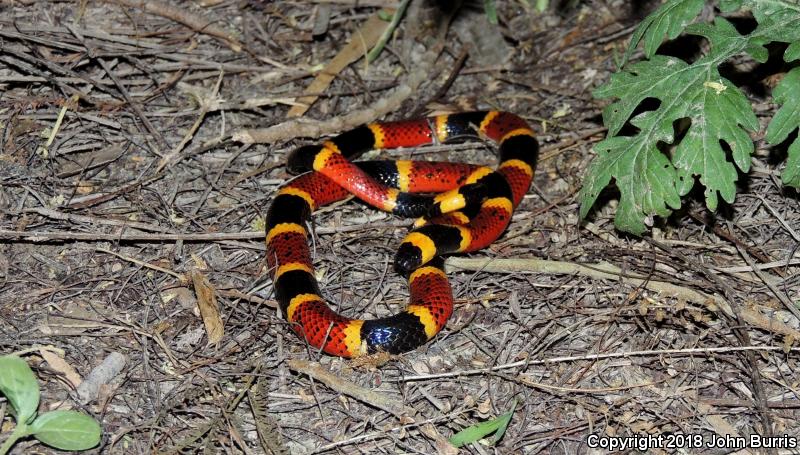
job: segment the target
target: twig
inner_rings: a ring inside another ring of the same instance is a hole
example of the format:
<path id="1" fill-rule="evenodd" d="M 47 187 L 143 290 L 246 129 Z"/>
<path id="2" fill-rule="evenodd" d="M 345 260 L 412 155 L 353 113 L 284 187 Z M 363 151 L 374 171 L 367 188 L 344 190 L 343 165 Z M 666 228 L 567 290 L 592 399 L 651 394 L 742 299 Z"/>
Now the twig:
<path id="1" fill-rule="evenodd" d="M 59 113 L 47 139 L 42 149 L 45 158 L 49 158 L 49 149 L 57 135 L 66 113 L 68 109 L 75 108 L 79 99 L 79 95 L 72 95 L 68 101 L 62 107 L 59 111 Z"/>
<path id="2" fill-rule="evenodd" d="M 161 147 L 166 147 L 167 143 L 164 137 L 152 124 L 142 109 L 139 103 L 134 101 L 126 88 L 119 79 L 112 71 L 103 58 L 97 57 L 94 48 L 90 47 L 82 35 L 71 25 L 67 24 L 66 27 L 81 43 L 84 46 L 89 57 L 99 63 L 103 70 L 113 82 L 119 92 L 127 104 L 132 108 L 147 130 L 158 142 Z"/>
<path id="3" fill-rule="evenodd" d="M 661 242 L 651 238 L 644 238 L 647 242 L 670 254 L 679 258 L 692 269 L 702 274 L 722 290 L 733 314 L 726 314 L 731 331 L 741 345 L 746 346 L 752 345 L 749 334 L 745 329 L 748 315 L 751 311 L 740 304 L 740 296 L 716 274 L 711 272 L 696 261 L 678 251 L 674 251 Z M 769 437 L 772 433 L 772 420 L 765 405 L 766 397 L 758 363 L 752 351 L 744 351 L 742 354 L 746 362 L 746 369 L 750 375 L 754 401 L 762 423 L 761 432 Z M 783 324 L 776 320 L 775 324 Z M 769 331 L 769 327 L 763 328 Z"/>
<path id="4" fill-rule="evenodd" d="M 163 273 L 168 274 L 176 278 L 183 283 L 187 281 L 186 277 L 174 271 L 159 267 L 137 259 L 114 252 L 104 248 L 97 248 L 96 251 L 105 253 L 110 254 L 126 261 L 139 265 L 143 267 L 162 272 Z"/>
<path id="5" fill-rule="evenodd" d="M 620 268 L 608 263 L 588 264 L 578 264 L 569 262 L 532 259 L 502 259 L 449 257 L 446 262 L 447 267 L 453 267 L 465 270 L 499 273 L 527 272 L 534 273 L 549 273 L 578 275 L 601 279 L 609 279 L 636 286 L 643 286 L 649 290 L 659 292 L 708 307 L 713 311 L 718 308 L 727 314 L 732 314 L 729 306 L 722 298 L 665 282 L 647 279 L 646 277 L 623 272 Z"/>
<path id="6" fill-rule="evenodd" d="M 569 356 L 553 357 L 545 359 L 528 359 L 495 366 L 490 368 L 455 371 L 441 373 L 407 376 L 394 380 L 388 380 L 392 382 L 407 382 L 446 378 L 489 373 L 495 371 L 535 365 L 542 365 L 582 361 L 588 360 L 593 361 L 616 358 L 622 358 L 652 356 L 657 357 L 675 355 L 705 355 L 717 353 L 742 352 L 746 351 L 763 352 L 800 352 L 800 347 L 791 348 L 787 350 L 783 347 L 775 346 L 741 346 L 735 347 L 686 348 L 682 349 L 648 350 L 594 354 L 589 354 L 577 356 Z"/>
<path id="7" fill-rule="evenodd" d="M 755 197 L 759 199 L 762 203 L 768 210 L 780 223 L 789 233 L 796 242 L 800 242 L 800 236 L 786 221 L 767 201 L 763 196 L 756 194 Z"/>
<path id="8" fill-rule="evenodd" d="M 218 95 L 223 78 L 224 72 L 220 71 L 215 85 L 211 93 L 206 97 L 200 95 L 196 95 L 196 100 L 201 108 L 200 112 L 197 117 L 194 123 L 186 133 L 181 141 L 166 155 L 161 158 L 155 172 L 157 174 L 168 165 L 171 166 L 180 160 L 180 154 L 188 142 L 192 139 L 202 123 Z"/>
<path id="9" fill-rule="evenodd" d="M 709 311 L 716 312 L 719 308 L 727 317 L 735 317 L 733 310 L 726 300 L 718 296 L 704 293 L 670 283 L 648 279 L 643 276 L 623 272 L 620 268 L 608 263 L 590 264 L 580 264 L 565 262 L 534 259 L 503 259 L 450 257 L 446 261 L 446 267 L 475 271 L 483 271 L 497 273 L 507 273 L 522 272 L 578 275 L 601 279 L 608 279 L 644 288 L 705 306 Z M 766 331 L 800 339 L 800 332 L 777 318 L 769 318 L 753 308 L 742 308 L 740 312 L 742 320 Z"/>
<path id="10" fill-rule="evenodd" d="M 443 97 L 450 88 L 463 67 L 469 55 L 468 49 L 465 47 L 461 52 L 443 85 L 438 89 L 436 93 L 425 102 L 419 103 L 416 109 L 412 113 L 410 117 L 416 117 L 422 114 L 428 104 L 436 101 Z"/>
<path id="11" fill-rule="evenodd" d="M 774 285 L 774 279 L 770 279 L 765 272 L 757 268 L 754 262 L 747 252 L 746 249 L 737 244 L 737 250 L 745 261 L 753 270 L 753 271 L 763 282 L 770 290 L 797 319 L 800 320 L 800 309 L 798 309 L 796 304 L 792 302 L 789 298 Z M 728 220 L 728 230 L 733 233 L 733 224 Z"/>
<path id="12" fill-rule="evenodd" d="M 666 381 L 650 381 L 642 383 L 613 387 L 591 388 L 567 387 L 552 385 L 534 381 L 525 375 L 521 374 L 515 377 L 499 373 L 492 374 L 512 382 L 517 382 L 530 387 L 544 389 L 555 392 L 568 393 L 597 394 L 607 394 L 611 392 L 616 392 L 635 388 L 648 387 Z"/>
<path id="13" fill-rule="evenodd" d="M 164 232 L 168 229 L 162 227 L 150 224 L 139 222 L 124 220 L 118 220 L 111 218 L 104 218 L 66 213 L 55 210 L 42 207 L 29 208 L 24 210 L 25 213 L 36 213 L 51 219 L 67 221 L 74 223 L 84 223 L 96 225 L 108 225 L 142 230 L 152 232 Z"/>
<path id="14" fill-rule="evenodd" d="M 24 231 L 0 230 L 0 240 L 14 240 L 38 243 L 39 242 L 64 241 L 99 241 L 154 242 L 177 241 L 197 241 L 197 242 L 264 239 L 265 235 L 263 232 L 205 233 L 156 233 L 152 234 L 135 232 L 120 234 L 112 234 L 89 232 L 52 231 Z M 330 234 L 365 230 L 390 229 L 408 227 L 408 222 L 396 223 L 372 223 L 333 227 L 320 227 L 314 230 L 316 234 Z"/>
<path id="15" fill-rule="evenodd" d="M 242 49 L 242 45 L 235 37 L 212 24 L 212 21 L 206 19 L 170 5 L 158 1 L 148 0 L 106 0 L 106 1 L 124 6 L 141 9 L 146 12 L 161 16 L 183 24 L 197 32 L 209 35 L 223 40 L 235 52 L 240 52 Z"/>
<path id="16" fill-rule="evenodd" d="M 368 123 L 393 111 L 412 95 L 427 78 L 429 65 L 419 63 L 415 72 L 390 95 L 377 101 L 367 108 L 323 121 L 300 119 L 291 120 L 268 128 L 251 130 L 241 130 L 233 133 L 232 140 L 244 143 L 270 143 L 302 137 L 318 137 L 349 129 L 362 124 Z M 425 59 L 434 59 L 439 52 L 435 50 L 426 52 Z"/>
<path id="17" fill-rule="evenodd" d="M 712 223 L 704 219 L 702 215 L 696 212 L 690 211 L 688 213 L 690 217 L 691 217 L 713 231 L 717 235 L 734 244 L 736 247 L 745 249 L 750 255 L 756 257 L 761 263 L 768 263 L 772 261 L 770 257 L 753 247 L 743 243 L 730 231 L 726 231 L 720 226 Z"/>
<path id="18" fill-rule="evenodd" d="M 94 368 L 79 385 L 76 391 L 79 398 L 83 404 L 85 404 L 97 398 L 101 386 L 105 385 L 109 382 L 121 372 L 127 362 L 127 357 L 119 352 L 112 352 L 104 359 L 102 363 Z"/>
<path id="19" fill-rule="evenodd" d="M 389 0 L 312 0 L 313 3 L 326 4 L 335 4 L 355 6 L 364 7 L 374 7 L 397 8 L 397 3 Z"/>
<path id="20" fill-rule="evenodd" d="M 407 407 L 401 402 L 373 390 L 368 389 L 346 380 L 334 374 L 317 363 L 298 359 L 287 360 L 287 364 L 289 368 L 300 373 L 306 374 L 317 380 L 322 382 L 335 391 L 349 396 L 390 413 L 399 418 L 404 418 L 413 416 L 416 412 L 413 408 Z"/>
<path id="21" fill-rule="evenodd" d="M 434 63 L 443 49 L 444 35 L 449 22 L 440 26 L 437 42 L 418 58 L 411 67 L 416 69 L 389 95 L 377 101 L 367 108 L 322 121 L 299 119 L 290 120 L 264 129 L 247 129 L 234 132 L 232 136 L 233 140 L 245 143 L 272 143 L 302 137 L 318 137 L 349 129 L 375 120 L 395 110 L 407 99 L 414 94 L 422 83 L 427 80 Z"/>
<path id="22" fill-rule="evenodd" d="M 715 270 L 726 273 L 739 273 L 752 272 L 756 270 L 765 270 L 774 268 L 796 266 L 800 265 L 800 260 L 796 260 L 789 259 L 787 260 L 779 260 L 761 264 L 757 264 L 745 266 L 719 267 L 714 267 Z M 770 280 L 771 282 L 776 280 Z"/>
<path id="23" fill-rule="evenodd" d="M 297 99 L 298 105 L 293 106 L 287 113 L 288 118 L 302 116 L 319 97 L 308 93 L 324 92 L 340 72 L 354 62 L 363 57 L 368 47 L 376 43 L 387 26 L 386 22 L 380 18 L 380 12 L 376 12 L 353 33 L 349 41 L 325 66 L 306 89 L 304 96 Z"/>

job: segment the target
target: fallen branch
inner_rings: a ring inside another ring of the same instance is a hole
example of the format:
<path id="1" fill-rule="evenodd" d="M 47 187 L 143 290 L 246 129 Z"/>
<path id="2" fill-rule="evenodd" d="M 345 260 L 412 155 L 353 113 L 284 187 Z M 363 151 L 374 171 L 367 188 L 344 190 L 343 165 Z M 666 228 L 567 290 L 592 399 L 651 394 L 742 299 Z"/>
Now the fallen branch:
<path id="1" fill-rule="evenodd" d="M 136 232 L 114 233 L 59 231 L 24 231 L 4 230 L 0 229 L 0 240 L 13 240 L 37 243 L 59 241 L 84 241 L 93 242 L 102 241 L 125 242 L 159 242 L 192 241 L 204 242 L 211 241 L 249 240 L 265 240 L 265 234 L 261 231 L 204 233 L 146 233 Z M 333 227 L 320 227 L 313 230 L 317 234 L 329 234 L 380 229 L 391 229 L 408 227 L 408 222 L 391 222 L 389 223 L 370 223 Z"/>
<path id="2" fill-rule="evenodd" d="M 267 128 L 239 130 L 232 134 L 232 140 L 244 143 L 270 143 L 302 137 L 318 137 L 353 128 L 372 121 L 394 111 L 417 90 L 423 81 L 427 80 L 429 65 L 421 64 L 416 71 L 389 96 L 377 101 L 367 108 L 344 115 L 321 121 L 317 120 L 297 119 L 284 122 Z M 434 59 L 438 52 L 430 51 L 425 54 L 427 58 Z"/>
<path id="3" fill-rule="evenodd" d="M 540 273 L 577 275 L 600 279 L 607 279 L 647 289 L 668 296 L 702 305 L 712 312 L 720 310 L 727 315 L 733 317 L 733 310 L 726 300 L 719 296 L 708 294 L 671 283 L 649 279 L 644 276 L 622 271 L 619 267 L 607 263 L 587 264 L 578 264 L 569 262 L 532 259 L 503 259 L 450 257 L 445 263 L 448 270 L 456 269 L 497 273 Z M 777 318 L 770 317 L 753 308 L 742 308 L 741 315 L 746 322 L 768 332 L 781 334 L 791 339 L 800 339 L 800 331 L 794 329 Z"/>

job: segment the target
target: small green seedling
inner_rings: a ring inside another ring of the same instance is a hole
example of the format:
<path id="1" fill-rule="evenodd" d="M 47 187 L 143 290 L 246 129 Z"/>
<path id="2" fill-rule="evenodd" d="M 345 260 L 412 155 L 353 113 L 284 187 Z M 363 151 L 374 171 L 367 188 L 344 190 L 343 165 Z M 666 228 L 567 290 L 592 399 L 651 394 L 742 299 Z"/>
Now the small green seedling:
<path id="1" fill-rule="evenodd" d="M 86 450 L 98 445 L 100 441 L 101 429 L 98 423 L 89 416 L 72 410 L 58 410 L 36 415 L 40 398 L 38 382 L 28 364 L 17 356 L 1 356 L 0 361 L 0 391 L 9 402 L 17 425 L 0 447 L 0 455 L 5 455 L 17 441 L 28 436 L 32 436 L 43 443 L 58 449 L 71 451 Z"/>
<path id="2" fill-rule="evenodd" d="M 493 446 L 502 438 L 514 413 L 517 403 L 515 400 L 510 411 L 494 419 L 478 423 L 462 430 L 451 437 L 449 441 L 454 447 L 461 447 L 467 444 L 478 441 L 491 433 L 496 433 L 490 442 Z"/>

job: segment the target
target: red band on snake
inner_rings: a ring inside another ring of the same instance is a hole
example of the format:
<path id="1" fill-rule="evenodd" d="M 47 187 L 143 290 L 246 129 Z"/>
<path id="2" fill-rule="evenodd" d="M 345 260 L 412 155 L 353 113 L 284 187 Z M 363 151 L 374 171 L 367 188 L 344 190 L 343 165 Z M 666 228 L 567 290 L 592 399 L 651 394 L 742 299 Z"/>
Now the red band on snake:
<path id="1" fill-rule="evenodd" d="M 531 185 L 538 152 L 538 143 L 532 130 L 522 118 L 507 112 L 490 111 L 463 113 L 396 122 L 377 122 L 348 131 L 318 145 L 302 147 L 292 152 L 287 163 L 291 172 L 304 174 L 280 188 L 269 209 L 266 220 L 268 262 L 281 312 L 294 330 L 313 347 L 333 355 L 351 357 L 382 351 L 395 354 L 415 349 L 435 336 L 445 325 L 453 310 L 452 291 L 443 269 L 442 255 L 480 250 L 495 241 L 509 225 L 513 212 Z M 395 259 L 395 269 L 409 277 L 410 303 L 404 310 L 388 317 L 366 320 L 345 317 L 330 309 L 323 298 L 314 274 L 306 224 L 314 210 L 352 195 L 371 206 L 403 216 L 420 217 L 399 246 Z M 413 161 L 352 161 L 366 151 L 442 143 L 464 137 L 484 137 L 496 142 L 499 152 L 499 164 L 496 168 L 460 163 Z"/>

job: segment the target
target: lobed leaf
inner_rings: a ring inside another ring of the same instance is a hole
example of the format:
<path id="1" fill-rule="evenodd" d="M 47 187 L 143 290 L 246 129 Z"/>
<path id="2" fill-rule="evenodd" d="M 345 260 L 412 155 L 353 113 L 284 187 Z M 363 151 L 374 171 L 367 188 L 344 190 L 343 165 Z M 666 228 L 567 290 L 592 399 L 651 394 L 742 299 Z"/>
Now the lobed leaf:
<path id="1" fill-rule="evenodd" d="M 744 51 L 751 55 L 756 61 L 763 63 L 767 61 L 769 55 L 768 50 L 763 46 L 764 40 L 753 40 L 739 34 L 733 25 L 723 17 L 717 17 L 713 24 L 692 24 L 686 28 L 686 33 L 705 37 L 709 41 L 711 49 L 709 54 L 698 60 L 694 65 L 703 66 L 711 63 L 718 64 L 724 59 L 719 56 L 732 56 Z"/>
<path id="2" fill-rule="evenodd" d="M 678 191 L 681 196 L 687 194 L 694 184 L 693 176 L 700 176 L 700 181 L 705 187 L 705 198 L 707 207 L 711 210 L 716 210 L 718 202 L 717 193 L 728 203 L 733 203 L 736 191 L 737 172 L 733 164 L 726 159 L 726 153 L 720 145 L 720 141 L 725 141 L 730 149 L 735 163 L 744 172 L 749 171 L 750 157 L 754 148 L 752 140 L 742 126 L 752 131 L 758 130 L 759 123 L 743 93 L 728 80 L 720 78 L 716 81 L 706 81 L 701 89 L 692 93 L 693 99 L 689 100 L 693 105 L 702 106 L 702 110 L 692 115 L 692 123 L 686 135 L 676 149 L 673 159 L 673 163 L 677 170 L 678 180 Z"/>
<path id="3" fill-rule="evenodd" d="M 734 55 L 747 52 L 759 60 L 767 60 L 764 38 L 753 39 L 740 35 L 730 22 L 721 17 L 711 24 L 693 24 L 685 28 L 687 32 L 707 38 L 711 46 L 709 53 L 691 64 L 672 57 L 654 55 L 651 60 L 639 62 L 611 76 L 610 81 L 594 91 L 596 98 L 618 98 L 604 109 L 603 118 L 608 130 L 608 138 L 595 146 L 597 156 L 590 166 L 581 191 L 581 217 L 585 216 L 603 188 L 615 179 L 620 192 L 620 203 L 615 220 L 618 229 L 639 234 L 646 229 L 644 220 L 651 215 L 666 216 L 681 205 L 680 197 L 690 191 L 697 176 L 705 188 L 706 205 L 713 210 L 718 206 L 718 196 L 731 203 L 736 193 L 737 167 L 744 172 L 749 170 L 753 144 L 748 132 L 759 130 L 759 124 L 745 95 L 718 72 L 719 64 Z M 674 142 L 674 123 L 685 119 L 691 121 L 686 134 L 673 152 L 671 159 L 661 149 Z M 661 102 L 656 109 L 631 117 L 636 108 L 647 98 Z M 616 136 L 628 120 L 640 130 L 632 136 L 624 137 Z M 764 36 L 772 32 L 773 27 L 763 29 Z"/>
<path id="4" fill-rule="evenodd" d="M 16 356 L 2 356 L 0 359 L 0 392 L 7 398 L 14 410 L 18 424 L 30 422 L 36 414 L 38 407 L 40 395 L 37 379 L 28 365 L 24 360 Z"/>
<path id="5" fill-rule="evenodd" d="M 758 23 L 761 24 L 769 20 L 775 20 L 779 22 L 786 18 L 797 17 L 800 12 L 800 4 L 795 0 L 740 0 L 742 7 L 750 10 Z M 782 40 L 780 35 L 786 34 L 780 34 L 772 37 L 775 41 L 787 42 Z M 791 30 L 786 29 L 785 32 L 791 34 Z"/>
<path id="6" fill-rule="evenodd" d="M 603 122 L 609 128 L 608 137 L 615 136 L 629 119 L 635 109 L 647 98 L 666 98 L 678 102 L 679 90 L 686 85 L 673 85 L 689 83 L 695 77 L 687 64 L 680 59 L 656 55 L 651 60 L 635 63 L 626 70 L 612 75 L 609 82 L 595 89 L 593 96 L 597 98 L 605 98 L 616 97 L 620 100 L 607 106 L 603 111 Z M 671 120 L 654 139 L 672 142 Z M 639 119 L 635 126 L 647 128 L 652 125 Z"/>
<path id="7" fill-rule="evenodd" d="M 768 143 L 777 144 L 786 140 L 790 133 L 800 127 L 800 67 L 790 70 L 773 91 L 774 101 L 781 106 L 767 127 L 766 136 Z M 789 156 L 782 177 L 783 184 L 800 188 L 800 137 L 796 137 L 787 151 Z"/>
<path id="8" fill-rule="evenodd" d="M 71 410 L 58 410 L 45 413 L 36 418 L 31 425 L 31 434 L 40 441 L 57 449 L 75 451 L 89 449 L 98 445 L 100 441 L 101 429 L 98 423 L 90 416 Z"/>
<path id="9" fill-rule="evenodd" d="M 589 175 L 581 190 L 581 216 L 585 216 L 602 188 L 609 183 L 611 175 L 615 178 L 621 197 L 615 222 L 616 227 L 623 231 L 641 234 L 646 228 L 643 219 L 646 214 L 657 214 L 666 217 L 670 212 L 670 208 L 680 208 L 680 199 L 674 184 L 675 179 L 674 170 L 665 155 L 655 147 L 651 147 L 638 136 L 633 137 L 613 137 L 600 142 L 595 147 L 597 156 L 590 166 Z M 602 176 L 597 181 L 591 180 L 594 175 Z M 601 168 L 605 172 L 598 172 Z"/>
<path id="10" fill-rule="evenodd" d="M 800 42 L 792 42 L 786 50 L 784 54 L 784 60 L 787 62 L 791 62 L 795 60 L 800 59 Z"/>
<path id="11" fill-rule="evenodd" d="M 772 144 L 776 144 L 785 140 L 792 131 L 800 126 L 800 68 L 795 68 L 788 72 L 781 82 L 774 88 L 773 93 L 774 102 L 781 105 L 781 106 L 767 127 L 766 136 L 768 143 Z"/>
<path id="12" fill-rule="evenodd" d="M 665 38 L 665 34 L 668 39 L 675 39 L 682 31 L 700 12 L 704 4 L 703 0 L 672 0 L 667 2 L 645 18 L 639 25 L 633 33 L 621 65 L 623 68 L 640 41 L 644 40 L 644 53 L 646 58 L 652 57 Z"/>

